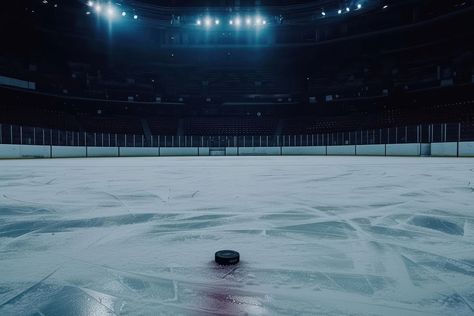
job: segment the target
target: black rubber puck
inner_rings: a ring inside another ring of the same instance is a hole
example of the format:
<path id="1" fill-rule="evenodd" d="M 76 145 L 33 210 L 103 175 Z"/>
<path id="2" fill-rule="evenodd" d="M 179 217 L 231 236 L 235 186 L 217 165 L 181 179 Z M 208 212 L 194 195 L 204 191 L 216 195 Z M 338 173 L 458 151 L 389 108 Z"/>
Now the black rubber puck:
<path id="1" fill-rule="evenodd" d="M 215 253 L 215 262 L 220 265 L 234 265 L 238 263 L 240 259 L 240 256 L 238 252 L 231 250 L 222 250 Z"/>

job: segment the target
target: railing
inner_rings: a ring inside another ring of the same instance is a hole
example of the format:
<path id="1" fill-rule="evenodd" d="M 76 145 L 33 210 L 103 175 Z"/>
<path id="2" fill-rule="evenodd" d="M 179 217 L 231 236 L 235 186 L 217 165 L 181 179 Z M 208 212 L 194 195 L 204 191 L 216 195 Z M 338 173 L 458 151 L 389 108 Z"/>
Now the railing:
<path id="1" fill-rule="evenodd" d="M 138 134 L 97 133 L 65 131 L 54 129 L 32 127 L 4 124 L 0 124 L 0 144 L 46 145 L 59 146 L 119 147 L 267 147 L 308 146 L 386 144 L 419 143 L 474 141 L 474 124 L 446 123 L 444 124 L 432 124 L 373 129 L 345 132 L 319 133 L 302 135 L 256 136 L 176 136 L 154 135 L 148 138 L 144 135 Z"/>

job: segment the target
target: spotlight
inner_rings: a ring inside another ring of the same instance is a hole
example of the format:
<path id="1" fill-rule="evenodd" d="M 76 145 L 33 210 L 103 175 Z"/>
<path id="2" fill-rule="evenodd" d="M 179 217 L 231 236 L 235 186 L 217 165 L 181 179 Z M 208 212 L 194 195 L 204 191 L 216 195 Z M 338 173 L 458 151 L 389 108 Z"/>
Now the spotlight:
<path id="1" fill-rule="evenodd" d="M 107 14 L 109 18 L 113 18 L 115 15 L 115 10 L 114 8 L 110 6 L 110 7 L 107 8 Z"/>
<path id="2" fill-rule="evenodd" d="M 326 16 L 326 14 L 323 10 L 321 13 L 322 16 Z"/>
<path id="3" fill-rule="evenodd" d="M 102 9 L 101 5 L 97 4 L 95 7 L 96 12 L 100 13 L 102 10 Z"/>
<path id="4" fill-rule="evenodd" d="M 125 11 L 123 11 L 121 15 L 125 17 L 127 15 Z"/>
<path id="5" fill-rule="evenodd" d="M 340 8 L 338 11 L 338 14 L 341 14 L 342 12 L 342 10 Z"/>
<path id="6" fill-rule="evenodd" d="M 247 17 L 246 22 L 247 25 L 251 25 L 251 20 L 252 19 L 248 18 Z"/>
<path id="7" fill-rule="evenodd" d="M 240 18 L 237 18 L 235 21 L 235 23 L 238 27 L 241 23 L 241 22 Z"/>
<path id="8" fill-rule="evenodd" d="M 266 25 L 267 21 L 266 23 L 266 20 L 263 20 L 262 23 L 264 25 Z"/>
<path id="9" fill-rule="evenodd" d="M 138 16 L 136 15 L 135 14 L 133 18 L 136 20 L 138 19 Z"/>
<path id="10" fill-rule="evenodd" d="M 88 1 L 87 4 L 87 6 L 92 7 L 93 7 L 94 3 L 93 1 Z"/>
<path id="11" fill-rule="evenodd" d="M 210 26 L 211 24 L 211 20 L 208 18 L 205 19 L 205 24 L 206 26 Z"/>
<path id="12" fill-rule="evenodd" d="M 217 25 L 221 24 L 220 23 L 220 22 L 217 18 L 215 21 L 216 26 Z"/>
<path id="13" fill-rule="evenodd" d="M 350 12 L 350 8 L 348 7 L 346 7 L 346 12 Z"/>
<path id="14" fill-rule="evenodd" d="M 198 19 L 196 22 L 196 25 L 201 25 L 202 24 L 201 20 Z"/>
<path id="15" fill-rule="evenodd" d="M 229 20 L 229 24 L 232 25 L 233 25 L 233 20 Z"/>
<path id="16" fill-rule="evenodd" d="M 388 5 L 384 5 L 383 8 L 383 9 L 387 9 L 388 7 Z"/>
<path id="17" fill-rule="evenodd" d="M 262 23 L 262 19 L 259 17 L 258 16 L 255 20 L 255 24 L 258 25 L 260 25 Z"/>
<path id="18" fill-rule="evenodd" d="M 361 9 L 362 7 L 363 6 L 359 3 L 358 5 L 357 3 L 357 9 Z"/>

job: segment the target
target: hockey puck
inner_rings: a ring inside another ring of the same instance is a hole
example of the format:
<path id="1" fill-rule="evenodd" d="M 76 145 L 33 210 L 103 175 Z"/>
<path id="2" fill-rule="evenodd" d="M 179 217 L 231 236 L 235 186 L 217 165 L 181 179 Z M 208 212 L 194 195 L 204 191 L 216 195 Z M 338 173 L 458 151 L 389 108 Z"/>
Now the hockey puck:
<path id="1" fill-rule="evenodd" d="M 222 251 L 217 251 L 215 254 L 215 262 L 220 265 L 234 265 L 238 263 L 240 259 L 240 256 L 238 252 L 231 250 L 220 250 Z"/>

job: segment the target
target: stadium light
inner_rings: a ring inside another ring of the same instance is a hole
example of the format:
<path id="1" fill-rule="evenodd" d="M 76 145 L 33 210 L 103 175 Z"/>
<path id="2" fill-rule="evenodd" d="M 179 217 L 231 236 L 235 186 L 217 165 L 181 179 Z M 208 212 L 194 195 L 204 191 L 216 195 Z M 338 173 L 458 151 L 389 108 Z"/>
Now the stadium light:
<path id="1" fill-rule="evenodd" d="M 357 3 L 357 9 L 361 9 L 362 7 L 363 6 L 359 3 L 358 5 Z"/>
<path id="2" fill-rule="evenodd" d="M 266 25 L 267 21 L 266 23 L 266 20 L 263 20 L 262 23 L 264 25 Z"/>
<path id="3" fill-rule="evenodd" d="M 115 9 L 111 6 L 110 5 L 107 9 L 107 16 L 110 18 L 114 18 L 115 16 Z"/>
<path id="4" fill-rule="evenodd" d="M 95 7 L 96 12 L 99 13 L 102 11 L 102 8 L 100 4 L 97 4 Z"/>
<path id="5" fill-rule="evenodd" d="M 342 14 L 342 10 L 340 8 L 337 13 L 340 14 Z"/>
<path id="6" fill-rule="evenodd" d="M 211 27 L 211 19 L 210 18 L 206 18 L 205 21 L 205 25 L 209 27 L 210 25 Z"/>
<path id="7" fill-rule="evenodd" d="M 229 24 L 232 25 L 233 25 L 233 20 L 231 20 L 233 19 L 229 20 Z"/>
<path id="8" fill-rule="evenodd" d="M 241 23 L 241 22 L 240 18 L 237 18 L 235 21 L 235 23 L 238 27 Z"/>
<path id="9" fill-rule="evenodd" d="M 87 4 L 87 6 L 92 7 L 94 6 L 94 2 L 92 1 L 88 1 Z"/>
<path id="10" fill-rule="evenodd" d="M 255 24 L 257 25 L 261 25 L 262 24 L 262 20 L 260 16 L 259 18 L 258 15 L 255 19 Z"/>
<path id="11" fill-rule="evenodd" d="M 383 9 L 387 9 L 388 7 L 388 5 L 384 5 L 383 8 Z"/>
<path id="12" fill-rule="evenodd" d="M 216 25 L 219 25 L 220 23 L 219 19 L 216 19 L 215 22 Z"/>
<path id="13" fill-rule="evenodd" d="M 121 15 L 125 17 L 127 15 L 125 11 L 123 11 Z"/>
<path id="14" fill-rule="evenodd" d="M 348 7 L 346 7 L 346 12 L 350 12 L 350 8 Z"/>
<path id="15" fill-rule="evenodd" d="M 200 19 L 199 18 L 196 22 L 196 25 L 200 26 L 202 23 Z"/>
<path id="16" fill-rule="evenodd" d="M 326 16 L 326 14 L 323 10 L 321 13 L 322 16 Z"/>
<path id="17" fill-rule="evenodd" d="M 251 25 L 251 20 L 252 19 L 248 18 L 247 17 L 246 22 L 247 25 Z"/>
<path id="18" fill-rule="evenodd" d="M 138 19 L 138 16 L 136 15 L 135 14 L 133 18 L 136 20 Z"/>

